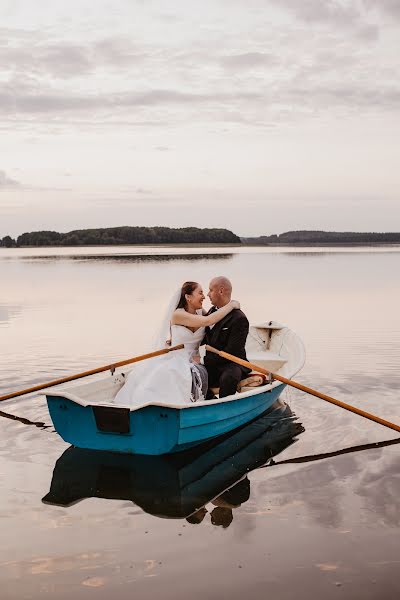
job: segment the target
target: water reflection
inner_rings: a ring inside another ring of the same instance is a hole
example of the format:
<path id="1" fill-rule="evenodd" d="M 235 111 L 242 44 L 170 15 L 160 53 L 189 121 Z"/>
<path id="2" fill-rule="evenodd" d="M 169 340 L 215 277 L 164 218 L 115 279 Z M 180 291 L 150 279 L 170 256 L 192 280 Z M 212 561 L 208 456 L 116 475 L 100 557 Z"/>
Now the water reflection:
<path id="1" fill-rule="evenodd" d="M 68 506 L 88 497 L 129 500 L 141 507 L 147 513 L 160 517 L 173 518 L 187 518 L 189 523 L 197 524 L 202 522 L 207 513 L 206 504 L 211 502 L 215 505 L 210 514 L 212 524 L 228 527 L 232 521 L 234 509 L 250 498 L 250 484 L 246 474 L 290 446 L 304 429 L 286 404 L 277 406 L 240 430 L 224 436 L 187 452 L 162 456 L 132 456 L 85 450 L 69 447 L 57 461 L 54 470 L 50 491 L 42 500 L 46 503 Z"/>
<path id="2" fill-rule="evenodd" d="M 226 529 L 233 522 L 233 510 L 239 507 L 250 498 L 250 482 L 247 476 L 245 477 L 210 502 L 214 507 L 210 512 L 210 517 L 211 523 L 215 526 L 221 526 Z M 208 512 L 205 505 L 185 519 L 189 524 L 198 524 L 203 521 Z"/>
<path id="3" fill-rule="evenodd" d="M 346 454 L 365 451 L 366 450 L 376 449 L 400 444 L 400 438 L 387 440 L 343 448 L 339 450 L 311 455 L 302 456 L 280 461 L 274 461 L 272 458 L 267 465 L 263 467 L 268 467 L 286 464 L 295 464 L 312 462 L 326 459 Z"/>
<path id="4" fill-rule="evenodd" d="M 53 255 L 33 256 L 23 257 L 23 261 L 36 262 L 45 262 L 64 261 L 69 260 L 81 262 L 91 262 L 95 261 L 105 263 L 152 263 L 178 261 L 190 261 L 219 260 L 230 259 L 233 257 L 233 253 L 214 254 L 216 253 L 208 253 L 204 254 L 131 254 L 87 255 Z"/>
<path id="5" fill-rule="evenodd" d="M 260 483 L 259 490 L 261 494 L 269 493 L 271 498 L 278 499 L 279 508 L 292 507 L 293 497 L 314 522 L 320 526 L 338 530 L 344 527 L 351 527 L 355 514 L 363 514 L 364 521 L 379 522 L 379 526 L 396 527 L 400 526 L 400 506 L 398 499 L 400 494 L 399 463 L 398 446 L 400 439 L 395 439 L 343 448 L 335 451 L 297 457 L 282 461 L 271 461 L 265 466 L 269 469 L 273 467 L 270 477 Z M 287 470 L 284 465 L 306 463 L 302 468 Z"/>
<path id="6" fill-rule="evenodd" d="M 21 313 L 21 308 L 20 306 L 0 304 L 0 327 L 3 326 L 8 323 L 15 318 Z"/>

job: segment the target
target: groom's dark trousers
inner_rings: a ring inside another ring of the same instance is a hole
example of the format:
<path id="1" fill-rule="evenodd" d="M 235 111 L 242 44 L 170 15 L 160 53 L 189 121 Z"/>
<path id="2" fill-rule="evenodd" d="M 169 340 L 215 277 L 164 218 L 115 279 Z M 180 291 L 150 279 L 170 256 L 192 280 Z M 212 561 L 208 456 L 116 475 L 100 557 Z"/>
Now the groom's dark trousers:
<path id="1" fill-rule="evenodd" d="M 245 350 L 245 345 L 249 329 L 249 323 L 246 317 L 242 311 L 238 309 L 234 309 L 227 316 L 217 323 L 211 328 L 207 326 L 203 343 L 210 345 L 219 350 L 225 351 L 242 359 L 247 360 Z M 206 352 L 204 360 L 204 364 L 207 370 L 209 379 L 209 388 L 216 387 L 220 387 L 219 396 L 221 398 L 233 394 L 237 391 L 237 386 L 240 380 L 246 377 L 250 369 L 243 367 L 210 352 Z M 213 307 L 208 314 L 217 310 Z"/>

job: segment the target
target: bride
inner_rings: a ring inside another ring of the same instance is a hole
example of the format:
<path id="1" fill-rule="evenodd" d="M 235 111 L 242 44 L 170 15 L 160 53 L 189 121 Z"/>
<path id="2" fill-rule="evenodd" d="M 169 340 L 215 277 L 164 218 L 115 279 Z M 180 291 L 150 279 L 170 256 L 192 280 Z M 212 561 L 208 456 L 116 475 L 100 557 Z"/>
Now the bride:
<path id="1" fill-rule="evenodd" d="M 234 309 L 240 308 L 239 302 L 233 300 L 218 310 L 209 314 L 203 314 L 202 305 L 205 298 L 201 285 L 190 281 L 185 283 L 173 296 L 162 324 L 157 341 L 157 348 L 184 344 L 184 348 L 135 365 L 128 374 L 126 382 L 115 397 L 115 402 L 122 405 L 139 407 L 150 403 L 165 404 L 187 404 L 191 401 L 204 400 L 206 394 L 208 382 L 207 372 L 204 365 L 200 364 L 199 347 L 203 339 L 206 326 L 211 326 L 218 322 Z"/>

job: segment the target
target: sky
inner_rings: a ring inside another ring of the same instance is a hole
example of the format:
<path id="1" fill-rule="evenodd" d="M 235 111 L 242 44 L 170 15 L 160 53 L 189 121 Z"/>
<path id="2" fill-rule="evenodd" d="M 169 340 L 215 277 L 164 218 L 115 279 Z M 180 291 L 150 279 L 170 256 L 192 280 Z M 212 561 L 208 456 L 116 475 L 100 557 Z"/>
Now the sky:
<path id="1" fill-rule="evenodd" d="M 74 229 L 121 226 L 225 227 L 240 235 L 263 235 L 301 229 L 336 231 L 400 231 L 400 52 L 400 0 L 139 0 L 0 0 L 0 237 L 36 230 L 68 231 Z"/>

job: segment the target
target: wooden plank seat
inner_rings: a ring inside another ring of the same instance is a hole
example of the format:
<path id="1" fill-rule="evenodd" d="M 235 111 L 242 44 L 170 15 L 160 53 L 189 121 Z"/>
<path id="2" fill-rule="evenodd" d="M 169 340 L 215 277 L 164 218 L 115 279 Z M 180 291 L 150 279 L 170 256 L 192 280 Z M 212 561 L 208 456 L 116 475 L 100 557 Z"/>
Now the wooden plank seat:
<path id="1" fill-rule="evenodd" d="M 287 359 L 280 355 L 276 353 L 269 351 L 259 351 L 257 352 L 251 351 L 247 353 L 248 361 L 254 364 L 254 365 L 258 365 L 268 370 L 268 371 L 277 372 L 281 369 L 281 367 L 287 363 Z"/>

